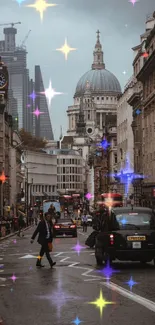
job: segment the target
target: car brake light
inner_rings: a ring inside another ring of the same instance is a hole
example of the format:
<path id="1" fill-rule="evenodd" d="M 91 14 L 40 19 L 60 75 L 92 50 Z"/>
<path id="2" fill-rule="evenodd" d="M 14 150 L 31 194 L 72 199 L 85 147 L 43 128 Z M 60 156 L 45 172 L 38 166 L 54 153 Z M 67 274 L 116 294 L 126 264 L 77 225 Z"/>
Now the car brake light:
<path id="1" fill-rule="evenodd" d="M 55 225 L 54 224 L 54 228 L 59 229 L 60 227 L 61 226 Z"/>
<path id="2" fill-rule="evenodd" d="M 77 226 L 75 225 L 71 225 L 70 228 L 75 228 Z"/>
<path id="3" fill-rule="evenodd" d="M 113 245 L 114 243 L 114 235 L 112 233 L 110 236 L 110 245 Z"/>

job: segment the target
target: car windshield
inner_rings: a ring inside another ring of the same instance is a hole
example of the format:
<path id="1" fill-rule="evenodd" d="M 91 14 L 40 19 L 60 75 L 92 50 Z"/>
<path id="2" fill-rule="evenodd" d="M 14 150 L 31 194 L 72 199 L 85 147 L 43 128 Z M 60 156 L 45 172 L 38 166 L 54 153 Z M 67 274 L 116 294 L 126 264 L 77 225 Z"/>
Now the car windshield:
<path id="1" fill-rule="evenodd" d="M 116 220 L 117 224 L 119 227 L 119 229 L 141 229 L 145 228 L 146 229 L 151 229 L 149 228 L 155 229 L 155 221 L 154 217 L 150 214 L 144 213 L 125 213 L 117 215 L 116 216 Z"/>

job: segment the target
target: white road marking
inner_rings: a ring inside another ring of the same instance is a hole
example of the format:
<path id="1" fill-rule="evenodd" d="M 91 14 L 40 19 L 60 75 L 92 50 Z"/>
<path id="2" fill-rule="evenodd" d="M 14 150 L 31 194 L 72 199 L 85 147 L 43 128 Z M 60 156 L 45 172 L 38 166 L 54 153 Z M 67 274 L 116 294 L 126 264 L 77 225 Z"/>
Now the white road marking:
<path id="1" fill-rule="evenodd" d="M 0 268 L 4 266 L 4 264 L 0 264 Z"/>
<path id="2" fill-rule="evenodd" d="M 58 253 L 53 256 L 55 257 L 59 256 L 63 254 L 62 252 Z"/>
<path id="3" fill-rule="evenodd" d="M 94 251 L 93 253 L 89 254 L 91 255 L 95 255 Z"/>
<path id="4" fill-rule="evenodd" d="M 0 260 L 3 260 L 3 258 L 0 258 Z M 1 256 L 2 256 L 2 255 L 1 254 Z"/>
<path id="5" fill-rule="evenodd" d="M 88 282 L 91 281 L 89 282 L 94 281 L 99 281 L 99 278 L 101 279 L 101 277 L 100 277 L 96 278 L 92 279 L 93 278 L 89 279 L 85 279 L 84 282 Z M 102 279 L 104 279 L 103 276 Z"/>
<path id="6" fill-rule="evenodd" d="M 124 289 L 123 287 L 119 286 L 114 283 L 110 282 L 102 282 L 101 279 L 106 279 L 104 278 L 99 276 L 95 276 L 90 274 L 95 269 L 86 268 L 78 265 L 81 263 L 77 262 L 70 262 L 73 263 L 68 266 L 69 267 L 83 270 L 87 270 L 85 272 L 80 275 L 84 276 L 88 276 L 90 278 L 84 281 L 100 280 L 100 284 L 117 292 L 121 295 L 129 299 L 134 301 L 139 304 L 152 311 L 155 312 L 155 302 L 154 302 L 143 297 L 133 293 L 128 290 Z"/>
<path id="7" fill-rule="evenodd" d="M 4 272 L 4 270 L 0 270 L 0 273 Z"/>
<path id="8" fill-rule="evenodd" d="M 0 276 L 0 281 L 4 281 L 2 282 L 6 281 L 6 278 L 1 278 Z"/>
<path id="9" fill-rule="evenodd" d="M 29 259 L 36 258 L 38 257 L 33 255 L 27 254 L 29 255 L 26 255 L 22 257 L 18 258 L 21 259 Z"/>
<path id="10" fill-rule="evenodd" d="M 57 256 L 64 254 L 76 254 L 77 256 L 77 252 L 76 251 L 72 249 L 73 250 L 61 252 L 56 251 L 54 252 L 53 250 L 53 254 L 55 255 L 52 256 L 56 256 L 57 255 L 56 254 L 60 254 L 58 255 Z M 9 256 L 19 256 L 24 254 L 29 255 L 30 255 L 29 253 L 25 253 L 21 252 L 23 253 L 8 254 L 6 255 Z M 94 251 L 89 250 L 82 250 L 81 249 L 80 254 L 85 253 L 90 253 Z M 32 254 L 38 254 L 38 252 L 32 252 Z M 1 253 L 0 256 L 2 256 Z"/>
<path id="11" fill-rule="evenodd" d="M 70 257 L 66 257 L 61 260 L 58 262 L 63 262 L 69 259 L 70 259 Z"/>
<path id="12" fill-rule="evenodd" d="M 107 283 L 101 282 L 102 285 L 111 289 L 121 294 L 121 295 L 142 305 L 146 308 L 154 312 L 155 312 L 155 302 L 154 302 L 143 297 L 129 291 L 111 282 Z"/>

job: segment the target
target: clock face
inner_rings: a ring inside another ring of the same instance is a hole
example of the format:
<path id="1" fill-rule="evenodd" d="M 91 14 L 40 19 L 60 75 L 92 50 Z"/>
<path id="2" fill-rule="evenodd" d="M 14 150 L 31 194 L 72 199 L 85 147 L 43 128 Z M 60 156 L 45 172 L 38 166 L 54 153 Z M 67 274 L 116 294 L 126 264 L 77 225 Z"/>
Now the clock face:
<path id="1" fill-rule="evenodd" d="M 0 88 L 4 88 L 4 87 L 6 84 L 6 79 L 4 74 L 2 73 L 0 73 Z"/>

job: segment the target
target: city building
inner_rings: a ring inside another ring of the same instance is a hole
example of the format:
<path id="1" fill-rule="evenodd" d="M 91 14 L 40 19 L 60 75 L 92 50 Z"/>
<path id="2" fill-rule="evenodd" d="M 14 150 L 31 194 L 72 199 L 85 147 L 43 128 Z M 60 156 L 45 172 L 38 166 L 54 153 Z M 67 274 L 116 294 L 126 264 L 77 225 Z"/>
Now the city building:
<path id="1" fill-rule="evenodd" d="M 146 24 L 145 32 L 140 36 L 140 44 L 133 48 L 134 54 L 133 68 L 134 72 L 134 80 L 135 80 L 133 89 L 133 93 L 128 100 L 129 105 L 132 106 L 133 112 L 133 120 L 132 125 L 134 140 L 134 173 L 139 176 L 133 180 L 134 194 L 134 201 L 136 205 L 143 204 L 143 194 L 142 187 L 143 181 L 144 163 L 146 155 L 145 151 L 146 149 L 146 144 L 144 150 L 144 118 L 143 99 L 144 95 L 143 86 L 141 79 L 136 76 L 140 75 L 141 69 L 143 72 L 143 65 L 144 67 L 147 60 L 147 53 L 145 47 L 146 41 L 150 33 L 154 26 L 155 22 L 154 14 L 147 17 Z M 148 159 L 147 162 L 148 164 Z M 150 161 L 149 164 L 150 166 Z"/>
<path id="2" fill-rule="evenodd" d="M 36 65 L 38 66 L 35 66 L 35 84 L 34 82 L 35 87 L 34 90 L 36 95 L 35 102 L 35 108 L 39 107 L 37 108 L 43 113 L 39 115 L 41 116 L 35 117 L 35 136 L 45 138 L 49 140 L 53 140 L 54 139 L 51 121 L 48 106 L 46 96 L 38 93 L 45 92 L 42 76 L 40 66 Z"/>
<path id="3" fill-rule="evenodd" d="M 14 116 L 14 110 L 13 99 L 15 99 L 17 104 L 18 124 L 19 129 L 25 128 L 24 121 L 25 121 L 24 116 L 24 112 L 27 108 L 28 100 L 28 90 L 27 86 L 28 84 L 27 79 L 28 81 L 27 58 L 27 54 L 26 50 L 23 45 L 18 47 L 16 45 L 16 40 L 17 28 L 11 27 L 4 28 L 4 37 L 5 37 L 4 41 L 0 41 L 0 55 L 8 68 L 9 76 L 9 89 L 11 90 L 10 95 L 10 99 L 7 106 L 8 113 Z"/>
<path id="4" fill-rule="evenodd" d="M 154 164 L 155 158 L 155 11 L 153 17 L 154 18 L 153 22 L 154 26 L 151 30 L 146 40 L 145 45 L 145 49 L 147 56 L 143 65 L 137 76 L 137 80 L 141 82 L 143 86 L 143 170 L 144 178 L 142 186 L 143 200 L 143 205 L 155 208 L 155 162 Z"/>
<path id="5" fill-rule="evenodd" d="M 38 199 L 41 203 L 46 199 L 56 199 L 58 195 L 57 190 L 57 156 L 53 154 L 48 154 L 42 151 L 25 151 L 22 156 L 22 171 L 24 172 L 25 178 L 24 190 L 25 194 L 25 201 L 29 204 L 34 205 Z"/>
<path id="6" fill-rule="evenodd" d="M 117 165 L 116 170 L 118 175 L 122 172 L 125 174 L 134 172 L 134 155 L 133 153 L 134 149 L 133 132 L 132 127 L 133 115 L 132 108 L 128 103 L 129 98 L 132 96 L 133 92 L 133 87 L 135 82 L 133 77 L 132 76 L 125 86 L 123 94 L 119 96 L 117 108 Z M 117 191 L 122 194 L 124 195 L 124 199 L 129 197 L 133 192 L 133 188 L 132 184 L 133 183 L 129 184 L 128 193 L 125 193 L 126 189 L 125 184 L 119 183 L 117 185 Z"/>
<path id="7" fill-rule="evenodd" d="M 21 200 L 21 190 L 23 185 L 24 177 L 24 176 L 21 171 L 21 157 L 23 148 L 22 146 L 22 142 L 19 134 L 17 131 L 13 131 L 12 134 L 12 143 L 9 149 L 10 172 L 9 180 L 10 184 L 10 200 L 9 205 L 14 207 L 14 214 L 16 215 L 18 203 L 20 206 Z"/>
<path id="8" fill-rule="evenodd" d="M 77 194 L 75 193 L 81 194 L 79 193 L 84 194 L 84 170 L 83 159 L 78 151 L 71 149 L 56 149 L 52 147 L 51 148 L 47 148 L 46 151 L 48 154 L 52 154 L 57 155 L 57 189 L 60 195 L 67 194 Z"/>
<path id="9" fill-rule="evenodd" d="M 85 167 L 87 171 L 84 175 L 87 175 L 87 191 L 93 195 L 94 184 L 92 184 L 92 179 L 96 179 L 93 168 L 88 169 L 87 164 L 91 149 L 94 153 L 93 147 L 102 140 L 105 126 L 109 126 L 116 127 L 117 101 L 117 96 L 121 94 L 121 88 L 119 82 L 115 76 L 105 68 L 103 56 L 102 46 L 100 42 L 99 31 L 97 31 L 97 40 L 93 54 L 94 60 L 93 59 L 92 69 L 87 72 L 82 76 L 77 84 L 74 96 L 74 104 L 68 107 L 67 114 L 69 127 L 67 132 L 68 136 L 72 136 L 74 139 L 73 149 L 80 150 L 82 151 L 82 155 L 85 161 Z M 116 155 L 115 151 L 111 150 L 110 155 Z M 111 163 L 115 159 L 110 158 Z"/>

